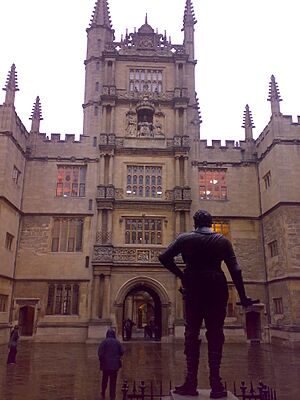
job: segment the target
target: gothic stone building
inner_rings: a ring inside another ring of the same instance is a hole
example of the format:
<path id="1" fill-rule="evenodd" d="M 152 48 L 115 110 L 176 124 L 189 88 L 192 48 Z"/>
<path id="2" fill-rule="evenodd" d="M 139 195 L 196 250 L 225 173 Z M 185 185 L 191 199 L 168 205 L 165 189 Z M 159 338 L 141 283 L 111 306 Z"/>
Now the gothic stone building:
<path id="1" fill-rule="evenodd" d="M 280 112 L 280 94 L 275 78 L 271 76 L 269 98 L 271 108 L 270 119 L 262 133 L 254 141 L 252 115 L 247 105 L 244 114 L 245 139 L 241 142 L 213 140 L 211 145 L 199 138 L 201 121 L 195 86 L 194 27 L 196 23 L 191 0 L 187 0 L 183 12 L 183 44 L 174 44 L 163 34 L 153 30 L 147 19 L 139 29 L 115 41 L 107 0 L 97 0 L 87 34 L 87 46 L 83 133 L 78 141 L 73 135 L 52 134 L 50 138 L 40 131 L 41 111 L 40 98 L 36 98 L 31 117 L 31 131 L 27 131 L 15 110 L 14 101 L 18 86 L 15 66 L 11 66 L 5 87 L 6 95 L 0 111 L 0 341 L 6 342 L 11 324 L 19 323 L 22 335 L 37 341 L 70 341 L 91 342 L 103 337 L 108 327 L 113 326 L 121 336 L 123 319 L 130 317 L 135 323 L 133 336 L 141 336 L 145 325 L 152 319 L 163 342 L 183 337 L 184 311 L 179 288 L 180 282 L 160 265 L 157 256 L 179 233 L 192 229 L 192 215 L 199 207 L 208 210 L 214 217 L 214 229 L 231 238 L 242 268 L 248 294 L 261 300 L 259 304 L 244 310 L 236 306 L 237 294 L 228 276 L 230 295 L 225 330 L 227 341 L 256 341 L 300 345 L 299 269 L 300 261 L 300 116 L 298 123 Z"/>

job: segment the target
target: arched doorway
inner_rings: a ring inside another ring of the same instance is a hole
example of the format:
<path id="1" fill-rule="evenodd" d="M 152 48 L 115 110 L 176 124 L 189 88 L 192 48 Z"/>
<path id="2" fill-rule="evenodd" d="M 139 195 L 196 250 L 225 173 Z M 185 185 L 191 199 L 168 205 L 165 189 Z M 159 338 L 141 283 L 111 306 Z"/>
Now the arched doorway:
<path id="1" fill-rule="evenodd" d="M 171 303 L 166 289 L 159 281 L 151 277 L 145 276 L 139 276 L 128 280 L 120 287 L 116 295 L 114 305 L 115 309 L 116 325 L 117 331 L 120 336 L 123 334 L 123 330 L 124 318 L 128 315 L 125 309 L 125 305 L 130 297 L 135 296 L 137 300 L 136 304 L 137 308 L 136 320 L 135 323 L 142 324 L 143 327 L 146 319 L 153 317 L 153 321 L 159 329 L 159 336 L 164 337 L 169 336 L 169 323 Z M 139 332 L 140 337 L 144 337 L 144 332 Z"/>
<path id="2" fill-rule="evenodd" d="M 132 339 L 147 339 L 145 338 L 160 340 L 162 329 L 162 322 L 161 318 L 162 314 L 162 307 L 160 299 L 157 293 L 146 285 L 139 284 L 128 292 L 123 303 L 123 316 L 122 320 L 125 321 L 129 319 L 134 323 L 132 330 Z M 123 336 L 124 338 L 124 331 Z"/>
<path id="3" fill-rule="evenodd" d="M 20 327 L 20 334 L 23 336 L 32 336 L 33 332 L 34 318 L 35 308 L 30 306 L 24 306 L 20 308 L 19 313 L 19 318 L 18 323 Z"/>
<path id="4" fill-rule="evenodd" d="M 246 321 L 247 339 L 253 342 L 259 342 L 261 339 L 261 326 L 260 313 L 255 311 L 251 311 L 246 313 Z"/>

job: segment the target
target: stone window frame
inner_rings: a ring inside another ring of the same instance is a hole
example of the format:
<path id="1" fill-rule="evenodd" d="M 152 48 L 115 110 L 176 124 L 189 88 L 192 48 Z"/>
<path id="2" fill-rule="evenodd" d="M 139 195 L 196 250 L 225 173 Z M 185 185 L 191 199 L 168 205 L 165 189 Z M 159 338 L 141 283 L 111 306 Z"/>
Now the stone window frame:
<path id="1" fill-rule="evenodd" d="M 220 201 L 224 201 L 228 200 L 228 190 L 226 180 L 227 168 L 216 168 L 214 167 L 210 168 L 204 167 L 199 167 L 198 171 L 199 181 L 199 200 Z"/>
<path id="2" fill-rule="evenodd" d="M 7 250 L 12 251 L 13 245 L 14 235 L 10 234 L 12 233 L 6 232 L 5 243 L 5 247 Z"/>
<path id="3" fill-rule="evenodd" d="M 12 179 L 16 185 L 18 185 L 20 176 L 21 174 L 21 172 L 14 164 L 12 174 Z"/>
<path id="4" fill-rule="evenodd" d="M 126 245 L 142 245 L 153 246 L 162 245 L 163 241 L 163 225 L 164 219 L 163 217 L 139 216 L 124 217 L 125 223 L 124 240 Z"/>
<path id="5" fill-rule="evenodd" d="M 0 312 L 6 312 L 7 310 L 8 298 L 9 296 L 4 294 L 0 294 Z"/>
<path id="6" fill-rule="evenodd" d="M 270 256 L 271 258 L 275 257 L 279 255 L 278 244 L 277 240 L 274 240 L 270 242 L 269 241 L 268 245 Z"/>
<path id="7" fill-rule="evenodd" d="M 269 170 L 263 177 L 264 184 L 265 188 L 265 190 L 268 190 L 271 186 L 272 181 L 271 180 L 271 173 Z"/>
<path id="8" fill-rule="evenodd" d="M 80 286 L 80 284 L 76 282 L 58 282 L 54 283 L 48 283 L 48 291 L 46 311 L 46 315 L 79 315 Z"/>
<path id="9" fill-rule="evenodd" d="M 163 169 L 163 165 L 156 165 L 126 164 L 126 187 L 125 192 L 127 197 L 139 198 L 162 198 L 163 191 L 162 187 L 163 179 L 162 175 Z"/>
<path id="10" fill-rule="evenodd" d="M 280 315 L 284 314 L 283 301 L 282 297 L 275 297 L 277 298 L 273 298 L 274 312 L 274 314 L 278 314 Z"/>
<path id="11" fill-rule="evenodd" d="M 161 93 L 163 89 L 163 69 L 155 68 L 149 68 L 145 67 L 145 68 L 139 67 L 141 68 L 129 68 L 129 92 L 139 91 L 138 92 L 148 91 L 152 93 Z"/>
<path id="12" fill-rule="evenodd" d="M 57 164 L 57 170 L 56 193 L 56 197 L 62 197 L 66 198 L 75 197 L 86 197 L 86 185 L 87 165 L 61 164 Z"/>
<path id="13" fill-rule="evenodd" d="M 83 239 L 84 217 L 53 217 L 52 223 L 51 244 L 51 252 L 54 253 L 77 253 L 83 251 Z"/>

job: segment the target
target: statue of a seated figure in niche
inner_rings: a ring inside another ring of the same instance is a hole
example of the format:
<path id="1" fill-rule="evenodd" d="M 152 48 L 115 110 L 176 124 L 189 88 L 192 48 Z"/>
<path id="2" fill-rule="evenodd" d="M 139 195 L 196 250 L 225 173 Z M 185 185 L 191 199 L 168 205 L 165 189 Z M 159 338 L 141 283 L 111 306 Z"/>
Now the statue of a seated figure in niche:
<path id="1" fill-rule="evenodd" d="M 150 122 L 148 122 L 147 117 L 148 116 L 144 115 L 142 121 L 141 120 L 138 124 L 138 132 L 140 137 L 153 137 L 153 124 Z"/>
<path id="2" fill-rule="evenodd" d="M 126 131 L 128 136 L 136 136 L 137 132 L 137 120 L 136 115 L 135 115 L 132 113 L 128 113 L 127 116 L 127 124 Z"/>

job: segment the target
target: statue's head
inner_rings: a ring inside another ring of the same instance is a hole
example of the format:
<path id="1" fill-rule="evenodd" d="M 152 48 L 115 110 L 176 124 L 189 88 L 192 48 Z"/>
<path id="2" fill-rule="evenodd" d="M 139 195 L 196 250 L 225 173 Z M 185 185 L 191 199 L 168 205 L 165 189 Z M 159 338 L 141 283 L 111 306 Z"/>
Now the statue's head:
<path id="1" fill-rule="evenodd" d="M 194 221 L 194 224 L 195 228 L 204 227 L 211 227 L 212 225 L 212 217 L 210 213 L 204 210 L 199 209 L 201 210 L 196 211 L 193 217 Z"/>

